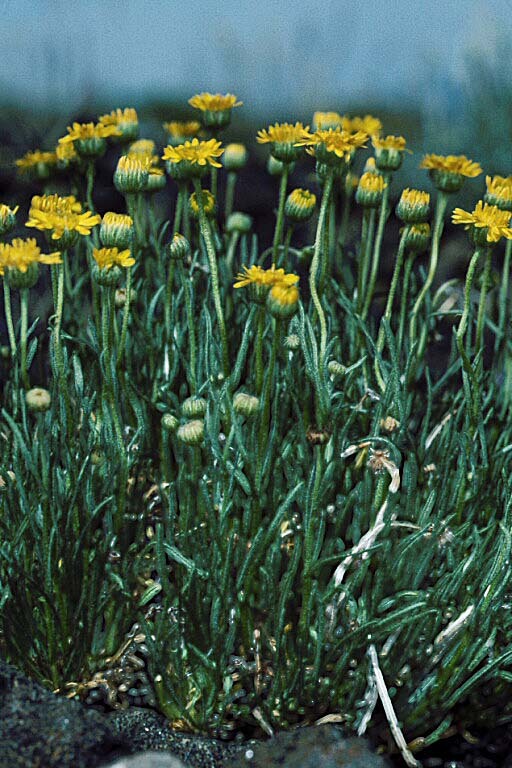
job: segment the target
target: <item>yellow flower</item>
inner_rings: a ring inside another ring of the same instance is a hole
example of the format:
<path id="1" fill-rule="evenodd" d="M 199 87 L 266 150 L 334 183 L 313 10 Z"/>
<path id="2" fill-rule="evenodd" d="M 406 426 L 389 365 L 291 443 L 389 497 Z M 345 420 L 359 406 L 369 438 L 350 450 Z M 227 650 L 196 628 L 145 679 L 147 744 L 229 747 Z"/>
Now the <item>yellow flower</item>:
<path id="1" fill-rule="evenodd" d="M 52 240 L 61 240 L 61 247 L 66 248 L 73 244 L 76 240 L 77 235 L 89 236 L 92 228 L 101 221 L 101 217 L 88 211 L 83 214 L 81 204 L 72 196 L 62 198 L 56 195 L 48 196 L 35 196 L 32 200 L 29 216 L 26 226 L 42 230 L 52 230 Z"/>
<path id="2" fill-rule="evenodd" d="M 201 124 L 197 121 L 171 121 L 163 123 L 164 128 L 172 138 L 186 139 L 190 139 L 198 135 L 201 129 Z"/>
<path id="3" fill-rule="evenodd" d="M 0 204 L 0 235 L 4 235 L 8 233 L 14 229 L 16 221 L 16 214 L 19 208 L 19 205 L 12 209 L 6 204 Z"/>
<path id="4" fill-rule="evenodd" d="M 380 173 L 370 172 L 363 173 L 360 179 L 356 193 L 356 202 L 364 207 L 375 208 L 379 206 L 382 200 L 384 190 L 388 185 L 385 179 Z"/>
<path id="5" fill-rule="evenodd" d="M 223 159 L 223 164 L 226 170 L 231 171 L 238 171 L 247 164 L 248 154 L 246 147 L 240 143 L 230 143 L 225 148 Z"/>
<path id="6" fill-rule="evenodd" d="M 453 210 L 452 219 L 453 224 L 464 224 L 466 230 L 471 230 L 474 239 L 476 243 L 481 245 L 498 242 L 503 237 L 507 239 L 512 239 L 512 230 L 509 225 L 511 216 L 510 212 L 501 210 L 496 206 L 490 205 L 479 200 L 472 213 L 459 208 Z"/>
<path id="7" fill-rule="evenodd" d="M 457 191 L 462 187 L 465 177 L 474 178 L 482 173 L 482 169 L 479 163 L 473 161 L 464 156 L 456 156 L 452 155 L 446 156 L 442 156 L 434 154 L 427 154 L 422 161 L 419 167 L 427 169 L 434 185 L 440 190 L 446 193 L 451 193 Z"/>
<path id="8" fill-rule="evenodd" d="M 157 192 L 165 186 L 164 170 L 159 165 L 159 157 L 153 153 L 155 145 L 151 140 L 143 139 L 131 145 L 127 156 L 138 160 L 147 167 L 148 175 L 143 191 L 148 192 Z"/>
<path id="9" fill-rule="evenodd" d="M 210 111 L 214 112 L 221 111 L 230 110 L 235 107 L 241 106 L 243 102 L 237 100 L 237 97 L 229 93 L 224 95 L 220 94 L 221 93 L 213 94 L 207 92 L 203 92 L 192 97 L 188 103 L 193 107 L 203 111 Z"/>
<path id="10" fill-rule="evenodd" d="M 216 211 L 216 203 L 214 195 L 209 190 L 203 189 L 201 192 L 201 199 L 203 210 L 207 218 L 214 218 Z M 200 213 L 197 195 L 195 192 L 190 195 L 188 203 L 190 212 L 195 219 L 199 218 Z"/>
<path id="11" fill-rule="evenodd" d="M 405 222 L 411 224 L 425 221 L 429 217 L 430 194 L 424 191 L 406 188 L 403 191 L 396 209 L 397 216 Z"/>
<path id="12" fill-rule="evenodd" d="M 293 285 L 299 281 L 299 276 L 292 273 L 286 274 L 283 268 L 276 269 L 274 263 L 271 268 L 266 270 L 259 266 L 254 265 L 249 268 L 245 266 L 241 269 L 245 270 L 238 274 L 233 288 L 239 288 L 251 285 L 264 286 L 268 287 L 283 282 L 289 285 Z"/>
<path id="13" fill-rule="evenodd" d="M 385 137 L 374 135 L 372 138 L 372 143 L 375 150 L 375 159 L 377 168 L 382 171 L 389 172 L 397 170 L 401 165 L 403 158 L 403 153 L 411 150 L 406 150 L 406 138 L 399 136 L 389 135 Z"/>
<path id="14" fill-rule="evenodd" d="M 31 265 L 40 263 L 45 264 L 55 264 L 62 263 L 59 252 L 54 252 L 50 254 L 41 254 L 41 251 L 35 239 L 31 238 L 25 240 L 18 238 L 14 238 L 10 244 L 0 243 L 0 274 L 4 276 L 5 270 L 17 270 L 22 273 L 26 273 Z"/>
<path id="15" fill-rule="evenodd" d="M 152 155 L 155 151 L 155 141 L 148 139 L 140 139 L 130 144 L 128 151 L 128 155 Z"/>
<path id="16" fill-rule="evenodd" d="M 119 108 L 99 118 L 99 124 L 108 127 L 112 126 L 118 129 L 118 133 L 113 135 L 117 135 L 124 141 L 132 141 L 137 137 L 139 129 L 138 118 L 136 110 L 132 108 L 126 108 L 123 110 Z"/>
<path id="17" fill-rule="evenodd" d="M 135 264 L 135 259 L 133 258 L 129 249 L 121 250 L 115 247 L 113 248 L 109 248 L 93 249 L 93 256 L 99 268 L 100 269 L 108 271 L 114 266 L 128 268 Z"/>
<path id="18" fill-rule="evenodd" d="M 498 175 L 493 177 L 486 176 L 486 183 L 487 191 L 484 197 L 485 202 L 498 207 L 503 210 L 512 212 L 512 176 L 504 177 Z"/>
<path id="19" fill-rule="evenodd" d="M 267 308 L 273 316 L 279 319 L 286 319 L 291 317 L 297 311 L 299 298 L 299 289 L 295 283 L 291 284 L 283 280 L 272 286 L 267 297 Z"/>
<path id="20" fill-rule="evenodd" d="M 284 163 L 288 163 L 292 162 L 302 155 L 302 149 L 299 142 L 309 135 L 309 126 L 304 126 L 300 121 L 294 124 L 286 123 L 277 123 L 259 131 L 257 135 L 257 142 L 261 144 L 270 143 L 272 146 L 270 150 L 273 157 Z"/>
<path id="21" fill-rule="evenodd" d="M 103 217 L 100 229 L 100 240 L 105 247 L 124 249 L 131 243 L 133 230 L 133 220 L 129 215 L 112 212 L 106 212 Z"/>
<path id="22" fill-rule="evenodd" d="M 336 128 L 337 129 L 318 130 L 313 133 L 308 133 L 296 143 L 300 146 L 308 146 L 308 153 L 312 155 L 321 163 L 329 165 L 338 165 L 340 161 L 345 162 L 350 161 L 358 148 L 365 147 L 368 137 L 365 132 L 359 131 L 352 133 Z"/>
<path id="23" fill-rule="evenodd" d="M 343 118 L 339 113 L 331 111 L 324 112 L 320 111 L 316 111 L 313 116 L 312 125 L 314 130 L 317 130 L 342 127 Z"/>
<path id="24" fill-rule="evenodd" d="M 164 148 L 164 153 L 162 159 L 168 161 L 168 170 L 170 174 L 176 178 L 189 178 L 203 175 L 209 165 L 218 168 L 223 166 L 218 162 L 217 158 L 221 156 L 224 151 L 221 147 L 221 142 L 215 139 L 211 139 L 207 141 L 200 141 L 196 138 L 175 147 L 169 145 Z"/>
<path id="25" fill-rule="evenodd" d="M 371 115 L 365 115 L 364 117 L 356 116 L 352 118 L 345 116 L 342 117 L 341 127 L 346 131 L 351 132 L 363 131 L 372 137 L 379 135 L 382 129 L 382 123 L 379 119 Z"/>
<path id="26" fill-rule="evenodd" d="M 74 144 L 68 142 L 64 144 L 60 143 L 56 146 L 55 151 L 57 162 L 60 167 L 66 167 L 72 162 L 76 162 L 79 158 L 79 156 L 75 149 Z"/>
<path id="27" fill-rule="evenodd" d="M 136 154 L 130 154 L 120 156 L 114 175 L 114 184 L 117 190 L 123 194 L 133 194 L 144 191 L 147 184 L 151 163 L 147 156 Z"/>
<path id="28" fill-rule="evenodd" d="M 101 123 L 95 124 L 92 122 L 83 124 L 74 121 L 73 125 L 67 128 L 68 134 L 58 140 L 60 144 L 72 143 L 78 154 L 87 158 L 97 157 L 102 155 L 106 148 L 106 138 L 114 136 L 118 137 L 122 135 L 120 128 L 116 125 L 105 125 Z"/>
<path id="29" fill-rule="evenodd" d="M 40 179 L 47 178 L 50 173 L 50 169 L 56 165 L 57 161 L 57 157 L 55 152 L 35 150 L 27 152 L 23 157 L 16 160 L 15 163 L 21 173 L 34 174 Z"/>

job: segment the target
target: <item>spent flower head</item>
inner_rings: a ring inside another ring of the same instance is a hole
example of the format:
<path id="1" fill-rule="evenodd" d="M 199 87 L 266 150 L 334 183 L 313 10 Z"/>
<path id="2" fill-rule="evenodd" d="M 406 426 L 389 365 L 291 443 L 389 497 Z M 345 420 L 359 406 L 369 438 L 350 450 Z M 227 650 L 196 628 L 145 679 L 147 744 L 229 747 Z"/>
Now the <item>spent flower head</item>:
<path id="1" fill-rule="evenodd" d="M 451 221 L 455 224 L 462 224 L 469 233 L 476 245 L 489 245 L 497 242 L 502 238 L 512 240 L 512 229 L 509 225 L 511 216 L 510 212 L 501 210 L 497 206 L 491 205 L 480 200 L 476 205 L 472 212 L 468 212 L 460 208 L 456 208 L 453 212 Z"/>
<path id="2" fill-rule="evenodd" d="M 446 193 L 452 193 L 461 189 L 465 178 L 474 178 L 482 173 L 482 169 L 479 163 L 473 161 L 462 155 L 458 156 L 452 155 L 444 156 L 433 154 L 426 154 L 421 163 L 420 168 L 428 169 L 431 180 L 436 188 Z"/>

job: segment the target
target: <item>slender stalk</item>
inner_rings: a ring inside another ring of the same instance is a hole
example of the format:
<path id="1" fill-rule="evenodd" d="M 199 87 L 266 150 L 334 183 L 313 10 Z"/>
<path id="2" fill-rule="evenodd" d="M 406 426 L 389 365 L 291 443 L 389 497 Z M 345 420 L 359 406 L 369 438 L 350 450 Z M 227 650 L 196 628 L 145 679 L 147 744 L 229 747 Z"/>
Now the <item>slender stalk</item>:
<path id="1" fill-rule="evenodd" d="M 279 195 L 278 208 L 273 240 L 273 262 L 277 263 L 278 258 L 279 246 L 282 240 L 284 224 L 284 211 L 286 199 L 286 195 L 289 172 L 290 165 L 286 162 L 283 166 L 283 171 L 281 177 Z"/>
<path id="2" fill-rule="evenodd" d="M 234 231 L 231 235 L 228 245 L 226 256 L 226 265 L 229 275 L 232 275 L 233 269 L 234 256 L 236 251 L 237 246 L 240 238 L 240 231 Z"/>
<path id="3" fill-rule="evenodd" d="M 127 268 L 126 289 L 124 309 L 120 340 L 119 342 L 117 356 L 117 366 L 119 366 L 123 357 L 126 343 L 126 339 L 132 296 L 132 267 Z"/>
<path id="4" fill-rule="evenodd" d="M 357 310 L 359 314 L 362 312 L 364 300 L 363 298 L 364 292 L 364 287 L 367 282 L 369 269 L 370 255 L 372 247 L 374 235 L 376 218 L 376 211 L 374 208 L 370 209 L 365 208 L 363 212 L 361 240 L 361 250 L 358 268 L 357 295 Z"/>
<path id="5" fill-rule="evenodd" d="M 264 375 L 262 354 L 263 346 L 263 339 L 266 315 L 264 304 L 258 307 L 256 340 L 255 349 L 255 360 L 256 374 L 255 391 L 258 398 L 262 393 Z"/>
<path id="6" fill-rule="evenodd" d="M 183 209 L 184 203 L 184 199 L 186 195 L 186 186 L 184 183 L 180 183 L 178 189 L 178 193 L 176 201 L 175 213 L 173 227 L 173 234 L 179 233 L 182 221 Z"/>
<path id="7" fill-rule="evenodd" d="M 209 262 L 214 300 L 218 323 L 221 336 L 223 364 L 223 371 L 226 378 L 228 377 L 230 368 L 229 359 L 227 333 L 221 300 L 216 254 L 211 232 L 204 209 L 202 198 L 202 189 L 199 179 L 195 178 L 194 183 L 199 212 L 199 222 L 200 228 L 205 244 Z"/>
<path id="8" fill-rule="evenodd" d="M 399 328 L 398 332 L 397 349 L 401 351 L 404 334 L 407 306 L 410 278 L 414 261 L 416 256 L 416 252 L 410 252 L 407 258 L 404 269 L 404 277 L 402 285 L 403 286 L 401 296 L 400 313 Z"/>
<path id="9" fill-rule="evenodd" d="M 384 314 L 383 319 L 390 321 L 392 311 L 393 303 L 404 258 L 405 246 L 406 239 L 409 231 L 409 227 L 405 227 L 400 240 L 397 256 Z M 381 320 L 377 343 L 377 350 L 380 354 L 384 345 L 384 328 Z"/>
<path id="10" fill-rule="evenodd" d="M 373 297 L 375 289 L 380 261 L 380 257 L 385 225 L 389 214 L 388 205 L 390 182 L 388 177 L 387 185 L 384 189 L 379 215 L 379 219 L 377 229 L 373 251 L 373 256 L 369 280 L 362 311 L 360 316 L 364 319 L 367 317 Z"/>
<path id="11" fill-rule="evenodd" d="M 233 210 L 234 202 L 234 196 L 237 179 L 237 173 L 234 171 L 229 171 L 227 175 L 226 189 L 225 198 L 225 218 L 226 222 Z"/>
<path id="12" fill-rule="evenodd" d="M 261 415 L 261 419 L 258 434 L 258 447 L 255 477 L 256 488 L 260 490 L 262 476 L 263 457 L 268 435 L 269 424 L 271 395 L 275 381 L 277 352 L 281 339 L 282 321 L 276 318 L 270 359 L 267 372 L 267 376 L 262 394 Z"/>
<path id="13" fill-rule="evenodd" d="M 22 382 L 27 391 L 30 387 L 27 366 L 27 341 L 28 319 L 28 312 L 29 288 L 21 288 L 20 293 L 21 321 L 20 330 L 20 347 L 21 353 L 20 358 Z"/>
<path id="14" fill-rule="evenodd" d="M 475 414 L 475 405 L 478 394 L 478 384 L 475 376 L 475 372 L 464 347 L 464 337 L 467 331 L 471 300 L 471 293 L 475 272 L 483 250 L 477 248 L 474 253 L 470 262 L 466 276 L 463 311 L 456 334 L 456 339 L 464 370 L 468 377 L 472 391 L 473 403 L 472 413 Z"/>
<path id="15" fill-rule="evenodd" d="M 4 307 L 9 340 L 11 351 L 11 355 L 13 362 L 17 354 L 17 347 L 12 314 L 11 295 L 10 287 L 4 277 L 3 283 L 4 293 Z"/>
<path id="16" fill-rule="evenodd" d="M 327 325 L 324 312 L 321 304 L 317 288 L 317 278 L 322 256 L 322 247 L 324 242 L 323 235 L 326 219 L 333 184 L 334 172 L 332 168 L 325 179 L 322 199 L 317 226 L 314 248 L 314 255 L 311 264 L 309 276 L 309 284 L 312 300 L 319 318 L 321 334 L 320 347 L 320 375 L 323 376 L 323 372 L 327 342 Z"/>
<path id="17" fill-rule="evenodd" d="M 302 585 L 302 602 L 299 623 L 299 629 L 298 636 L 304 638 L 309 636 L 309 606 L 313 580 L 312 576 L 313 556 L 315 545 L 315 536 L 318 524 L 318 510 L 319 494 L 322 476 L 323 458 L 325 446 L 316 446 L 314 450 L 316 451 L 315 464 L 315 475 L 313 488 L 310 503 L 308 507 L 304 523 L 304 555 Z"/>
<path id="18" fill-rule="evenodd" d="M 428 273 L 424 284 L 418 295 L 411 314 L 409 328 L 410 346 L 416 341 L 416 330 L 418 314 L 423 304 L 425 297 L 431 286 L 435 276 L 438 261 L 440 241 L 444 225 L 444 215 L 447 207 L 448 197 L 446 193 L 440 191 L 437 198 L 434 224 Z"/>
<path id="19" fill-rule="evenodd" d="M 70 408 L 69 397 L 65 372 L 63 351 L 61 337 L 64 297 L 64 288 L 65 280 L 64 276 L 65 262 L 51 267 L 51 269 L 55 271 L 57 288 L 57 303 L 55 309 L 55 320 L 53 333 L 55 357 L 59 387 L 64 397 L 66 409 L 69 413 Z"/>
<path id="20" fill-rule="evenodd" d="M 171 331 L 171 312 L 172 294 L 174 281 L 175 263 L 176 263 L 173 259 L 169 259 L 166 285 L 164 301 L 164 324 L 166 337 L 167 341 L 170 341 Z"/>
<path id="21" fill-rule="evenodd" d="M 338 245 L 343 249 L 346 243 L 349 222 L 350 218 L 351 206 L 353 194 L 353 187 L 349 185 L 350 171 L 345 180 L 342 180 L 342 189 L 344 189 L 342 212 L 341 218 L 341 222 L 338 234 L 337 241 Z"/>
<path id="22" fill-rule="evenodd" d="M 196 383 L 196 342 L 195 327 L 192 300 L 192 289 L 191 280 L 184 270 L 183 264 L 180 260 L 178 264 L 178 271 L 181 283 L 184 289 L 186 309 L 188 333 L 189 361 L 189 387 L 191 395 L 195 394 L 197 386 Z"/>
<path id="23" fill-rule="evenodd" d="M 506 324 L 509 284 L 509 276 L 511 264 L 512 248 L 512 240 L 507 239 L 506 244 L 499 299 L 499 308 L 498 331 L 495 341 L 494 351 L 496 355 L 500 347 L 504 346 L 507 335 L 506 330 Z"/>
<path id="24" fill-rule="evenodd" d="M 483 345 L 484 325 L 487 295 L 490 283 L 492 260 L 492 249 L 489 247 L 484 250 L 485 254 L 485 258 L 479 304 L 478 308 L 475 344 L 475 356 L 477 356 L 481 350 Z M 480 366 L 484 363 L 480 360 Z"/>
<path id="25" fill-rule="evenodd" d="M 91 213 L 95 213 L 95 209 L 92 195 L 94 182 L 95 170 L 94 162 L 92 160 L 87 163 L 86 182 L 87 180 L 86 193 L 86 198 L 88 207 Z"/>

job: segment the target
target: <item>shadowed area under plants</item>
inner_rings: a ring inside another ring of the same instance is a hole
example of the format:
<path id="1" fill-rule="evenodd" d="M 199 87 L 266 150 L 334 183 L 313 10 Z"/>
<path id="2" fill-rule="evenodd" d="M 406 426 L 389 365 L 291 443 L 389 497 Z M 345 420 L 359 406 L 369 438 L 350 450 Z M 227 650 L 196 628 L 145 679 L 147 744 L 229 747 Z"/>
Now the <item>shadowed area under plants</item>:
<path id="1" fill-rule="evenodd" d="M 191 99 L 191 121 L 166 123 L 161 137 L 140 139 L 135 109 L 116 110 L 91 124 L 73 123 L 56 147 L 32 150 L 19 161 L 19 171 L 36 186 L 29 211 L 18 209 L 15 197 L 0 206 L 0 256 L 6 329 L 0 441 L 0 648 L 5 659 L 61 695 L 122 710 L 132 705 L 156 708 L 178 729 L 225 739 L 270 735 L 302 723 L 340 723 L 348 734 L 368 734 L 415 766 L 422 750 L 447 735 L 509 721 L 512 647 L 510 572 L 512 351 L 508 278 L 511 252 L 512 177 L 488 176 L 484 193 L 480 165 L 464 156 L 424 155 L 426 190 L 399 189 L 394 178 L 408 149 L 404 137 L 386 135 L 378 118 L 316 113 L 312 125 L 277 123 L 257 133 L 275 185 L 274 237 L 271 246 L 260 246 L 250 215 L 237 211 L 238 175 L 255 147 L 223 143 L 223 131 L 242 105 L 231 95 L 201 94 Z M 97 210 L 96 162 L 107 151 L 114 159 L 114 185 L 126 202 L 121 211 Z M 466 274 L 440 283 L 437 277 L 445 248 L 455 241 Z M 461 188 L 475 190 L 473 211 L 456 207 Z M 162 205 L 159 193 L 167 183 L 178 190 L 172 210 Z M 310 180 L 309 188 L 294 188 L 294 174 Z M 50 310 L 41 317 L 33 309 L 43 306 L 42 285 Z"/>

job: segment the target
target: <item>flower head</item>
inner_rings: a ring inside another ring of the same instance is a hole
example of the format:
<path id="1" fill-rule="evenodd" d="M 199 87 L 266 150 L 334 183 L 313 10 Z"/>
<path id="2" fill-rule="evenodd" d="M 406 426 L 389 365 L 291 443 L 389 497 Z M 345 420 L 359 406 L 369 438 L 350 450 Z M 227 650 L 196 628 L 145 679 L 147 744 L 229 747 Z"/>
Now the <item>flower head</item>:
<path id="1" fill-rule="evenodd" d="M 128 151 L 128 155 L 137 155 L 150 156 L 154 154 L 156 145 L 154 141 L 150 139 L 140 139 L 130 144 Z"/>
<path id="2" fill-rule="evenodd" d="M 223 165 L 227 171 L 238 171 L 246 165 L 248 157 L 248 153 L 245 145 L 238 143 L 230 143 L 225 148 L 223 159 Z"/>
<path id="3" fill-rule="evenodd" d="M 106 212 L 103 217 L 100 229 L 100 239 L 104 247 L 123 249 L 127 248 L 131 244 L 133 229 L 133 220 L 129 215 L 112 212 Z"/>
<path id="4" fill-rule="evenodd" d="M 378 173 L 369 171 L 362 174 L 360 178 L 356 193 L 356 202 L 364 207 L 371 208 L 375 208 L 379 206 L 382 200 L 384 190 L 388 185 L 384 177 Z"/>
<path id="5" fill-rule="evenodd" d="M 167 131 L 170 145 L 175 146 L 181 144 L 185 141 L 197 137 L 201 130 L 201 123 L 197 121 L 170 121 L 163 124 L 164 129 Z"/>
<path id="6" fill-rule="evenodd" d="M 298 309 L 299 293 L 299 289 L 296 284 L 297 280 L 292 284 L 284 280 L 272 286 L 267 296 L 267 308 L 273 316 L 279 319 L 287 319 L 294 315 Z M 292 275 L 296 278 L 298 276 Z"/>
<path id="7" fill-rule="evenodd" d="M 73 142 L 67 142 L 63 144 L 59 142 L 55 149 L 55 153 L 57 160 L 57 165 L 59 169 L 64 169 L 68 168 L 69 164 L 77 162 L 79 160 L 79 156 L 75 149 Z"/>
<path id="8" fill-rule="evenodd" d="M 382 128 L 381 120 L 369 114 L 363 117 L 359 116 L 355 116 L 351 118 L 347 116 L 342 117 L 341 127 L 346 131 L 351 132 L 363 131 L 371 137 L 380 135 Z"/>
<path id="9" fill-rule="evenodd" d="M 430 209 L 430 194 L 424 191 L 406 188 L 403 191 L 396 209 L 397 216 L 406 223 L 416 223 L 425 221 L 428 218 Z"/>
<path id="10" fill-rule="evenodd" d="M 497 176 L 491 177 L 486 175 L 486 184 L 487 190 L 483 200 L 491 205 L 495 205 L 502 210 L 512 212 L 512 176 L 507 177 Z"/>
<path id="11" fill-rule="evenodd" d="M 482 173 L 482 169 L 479 163 L 473 161 L 464 156 L 456 156 L 452 155 L 446 156 L 442 156 L 434 154 L 426 154 L 419 167 L 429 170 L 430 176 L 434 185 L 440 190 L 447 193 L 458 191 L 462 186 L 465 177 L 474 178 Z"/>
<path id="12" fill-rule="evenodd" d="M 24 156 L 16 160 L 15 163 L 21 173 L 33 175 L 40 179 L 48 178 L 50 174 L 51 169 L 55 167 L 57 163 L 57 157 L 55 152 L 37 150 L 27 152 Z"/>
<path id="13" fill-rule="evenodd" d="M 293 286 L 299 281 L 299 276 L 292 273 L 286 274 L 283 268 L 276 269 L 274 263 L 271 268 L 266 270 L 257 265 L 253 265 L 249 268 L 243 265 L 243 271 L 238 274 L 233 288 L 240 288 L 249 286 L 251 293 L 251 299 L 258 303 L 263 303 L 266 299 L 269 289 L 276 285 Z"/>
<path id="14" fill-rule="evenodd" d="M 0 243 L 0 275 L 5 276 L 10 286 L 16 288 L 29 288 L 36 282 L 38 275 L 38 264 L 58 264 L 63 262 L 58 251 L 50 254 L 42 254 L 40 249 L 35 239 L 31 238 L 24 240 L 16 237 L 10 244 Z"/>
<path id="15" fill-rule="evenodd" d="M 120 141 L 132 141 L 138 137 L 139 127 L 137 112 L 134 108 L 128 108 L 122 109 L 118 108 L 110 113 L 99 117 L 99 124 L 106 127 L 112 126 L 118 129 L 118 133 L 112 136 L 118 136 Z"/>
<path id="16" fill-rule="evenodd" d="M 114 175 L 114 184 L 117 190 L 123 194 L 133 194 L 144 191 L 147 184 L 151 162 L 146 155 L 135 154 L 122 155 L 119 160 Z"/>
<path id="17" fill-rule="evenodd" d="M 169 145 L 164 148 L 164 153 L 162 159 L 168 161 L 168 170 L 171 175 L 177 178 L 190 178 L 194 176 L 198 177 L 202 176 L 209 166 L 217 167 L 222 167 L 217 158 L 221 156 L 224 151 L 221 147 L 221 142 L 215 139 L 211 139 L 207 141 L 200 141 L 196 138 L 175 147 Z"/>
<path id="18" fill-rule="evenodd" d="M 78 154 L 85 157 L 97 157 L 102 155 L 106 148 L 106 138 L 113 136 L 121 136 L 121 129 L 116 125 L 111 124 L 107 125 L 102 123 L 94 124 L 93 122 L 82 124 L 74 121 L 73 125 L 67 128 L 68 134 L 58 140 L 60 144 L 72 143 Z"/>
<path id="19" fill-rule="evenodd" d="M 307 152 L 314 156 L 320 163 L 328 165 L 344 165 L 349 162 L 353 157 L 357 148 L 365 147 L 368 137 L 366 133 L 360 131 L 353 133 L 344 131 L 340 128 L 333 129 L 331 128 L 326 130 L 321 129 L 312 133 L 308 133 L 296 142 L 300 146 L 308 146 Z"/>
<path id="20" fill-rule="evenodd" d="M 272 144 L 270 151 L 272 156 L 276 159 L 284 163 L 290 163 L 299 158 L 303 154 L 302 146 L 298 143 L 308 136 L 309 126 L 304 126 L 300 121 L 294 124 L 286 123 L 277 123 L 259 131 L 257 135 L 257 142 L 261 144 Z"/>
<path id="21" fill-rule="evenodd" d="M 323 129 L 326 130 L 330 128 L 342 128 L 343 118 L 339 113 L 333 111 L 321 112 L 323 111 L 318 111 L 313 114 L 312 126 L 314 131 Z"/>
<path id="22" fill-rule="evenodd" d="M 16 214 L 19 208 L 19 205 L 12 209 L 6 204 L 0 204 L 0 237 L 10 232 L 14 229 L 16 221 Z"/>
<path id="23" fill-rule="evenodd" d="M 200 194 L 200 199 L 202 208 L 207 218 L 214 218 L 216 211 L 216 203 L 214 195 L 209 190 L 203 189 Z M 198 219 L 200 215 L 200 202 L 199 204 L 197 193 L 193 192 L 190 196 L 189 201 L 189 211 L 194 218 Z"/>
<path id="24" fill-rule="evenodd" d="M 285 215 L 292 221 L 297 223 L 306 221 L 311 218 L 314 212 L 316 203 L 316 195 L 307 189 L 298 188 L 293 190 L 287 197 L 285 205 Z"/>
<path id="25" fill-rule="evenodd" d="M 128 152 L 128 156 L 138 160 L 147 167 L 148 173 L 148 177 L 143 191 L 148 192 L 155 192 L 164 188 L 166 182 L 163 169 L 159 166 L 160 158 L 154 153 L 155 145 L 152 140 L 143 139 L 130 145 Z"/>
<path id="26" fill-rule="evenodd" d="M 406 138 L 399 136 L 389 135 L 385 137 L 381 137 L 377 135 L 372 135 L 372 143 L 375 150 L 375 159 L 376 165 L 379 170 L 387 172 L 397 170 L 400 166 L 403 159 L 403 155 L 406 150 Z"/>
<path id="27" fill-rule="evenodd" d="M 75 242 L 78 235 L 89 236 L 93 227 L 101 221 L 101 217 L 88 211 L 82 213 L 82 206 L 73 196 L 63 197 L 56 195 L 33 196 L 26 227 L 33 227 L 42 231 L 48 230 L 52 232 L 51 239 L 60 241 L 59 246 L 66 249 Z"/>
<path id="28" fill-rule="evenodd" d="M 486 245 L 497 242 L 503 237 L 507 239 L 512 239 L 512 229 L 509 225 L 511 216 L 510 212 L 501 210 L 496 206 L 490 205 L 479 200 L 472 213 L 459 208 L 453 210 L 452 219 L 453 224 L 461 224 L 465 225 L 465 229 L 470 231 L 474 241 L 478 245 Z"/>
<path id="29" fill-rule="evenodd" d="M 416 223 L 400 229 L 400 234 L 405 236 L 404 246 L 410 251 L 414 253 L 420 253 L 426 251 L 430 242 L 431 232 L 430 223 Z"/>
<path id="30" fill-rule="evenodd" d="M 189 104 L 193 107 L 201 110 L 203 124 L 208 127 L 215 128 L 222 128 L 229 124 L 231 117 L 232 108 L 242 106 L 242 102 L 237 100 L 237 97 L 232 94 L 227 94 L 223 95 L 219 93 L 213 94 L 207 92 L 203 92 L 194 96 L 189 100 Z"/>
<path id="31" fill-rule="evenodd" d="M 100 269 L 109 270 L 115 266 L 126 268 L 132 267 L 136 260 L 133 258 L 129 249 L 121 250 L 116 247 L 113 248 L 109 248 L 93 249 L 93 257 Z"/>

